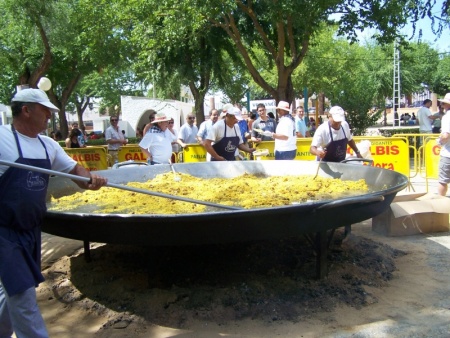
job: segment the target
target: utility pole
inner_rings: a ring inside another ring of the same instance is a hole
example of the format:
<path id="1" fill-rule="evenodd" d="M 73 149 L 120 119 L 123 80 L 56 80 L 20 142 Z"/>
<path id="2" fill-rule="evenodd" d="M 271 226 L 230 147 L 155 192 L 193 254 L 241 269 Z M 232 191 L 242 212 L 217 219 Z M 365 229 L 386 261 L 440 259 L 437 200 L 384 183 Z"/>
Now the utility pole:
<path id="1" fill-rule="evenodd" d="M 393 98 L 392 107 L 394 115 L 393 126 L 400 125 L 400 121 L 398 112 L 398 108 L 400 108 L 401 93 L 400 78 L 400 52 L 398 47 L 397 40 L 394 43 L 394 61 L 393 68 Z"/>

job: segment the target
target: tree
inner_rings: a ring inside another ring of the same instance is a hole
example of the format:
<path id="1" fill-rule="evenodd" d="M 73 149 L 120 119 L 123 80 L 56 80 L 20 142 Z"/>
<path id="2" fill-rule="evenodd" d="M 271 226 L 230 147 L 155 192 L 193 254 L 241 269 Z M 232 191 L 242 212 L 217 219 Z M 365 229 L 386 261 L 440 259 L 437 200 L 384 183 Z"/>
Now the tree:
<path id="1" fill-rule="evenodd" d="M 52 61 L 51 41 L 58 35 L 60 26 L 56 25 L 52 31 L 48 29 L 49 25 L 57 23 L 59 18 L 57 15 L 53 16 L 48 15 L 54 10 L 54 4 L 41 0 L 32 1 L 28 0 L 21 0 L 17 1 L 7 0 L 0 0 L 0 15 L 2 18 L 2 24 L 0 27 L 0 59 L 2 62 L 2 81 L 0 84 L 1 101 L 8 102 L 13 95 L 14 89 L 17 85 L 28 85 L 31 87 L 35 87 L 40 78 L 48 71 Z"/>
<path id="2" fill-rule="evenodd" d="M 0 49 L 0 59 L 8 61 L 9 68 L 17 77 L 16 83 L 25 84 L 34 87 L 41 76 L 46 75 L 52 80 L 53 86 L 48 94 L 52 102 L 60 108 L 59 116 L 61 131 L 64 138 L 68 134 L 68 129 L 65 111 L 71 95 L 81 79 L 85 76 L 94 72 L 101 73 L 103 69 L 111 65 L 120 70 L 127 61 L 130 54 L 126 48 L 127 39 L 123 39 L 124 28 L 116 29 L 111 18 L 114 14 L 109 7 L 96 6 L 89 1 L 85 0 L 74 2 L 68 2 L 61 0 L 53 2 L 22 0 L 17 1 L 5 0 L 0 0 L 4 7 L 0 6 L 7 20 L 7 24 L 0 28 L 0 38 L 1 45 L 6 47 Z M 114 51 L 106 54 L 105 51 Z M 9 78 L 14 79 L 13 74 Z"/>
<path id="3" fill-rule="evenodd" d="M 176 3 L 161 1 L 150 1 L 144 4 L 140 3 L 140 12 L 135 11 L 133 3 L 131 4 L 119 1 L 124 9 L 119 20 L 124 21 L 132 27 L 131 37 L 130 37 L 138 57 L 134 67 L 135 72 L 144 78 L 147 84 L 152 83 L 161 98 L 178 98 L 181 85 L 188 85 L 195 100 L 195 112 L 198 124 L 204 120 L 204 97 L 214 84 L 214 77 L 219 78 L 223 61 L 223 55 L 220 50 L 229 45 L 222 30 L 212 27 L 205 20 L 193 22 L 194 7 L 184 12 Z"/>
<path id="4" fill-rule="evenodd" d="M 448 55 L 440 60 L 432 81 L 432 87 L 435 92 L 440 95 L 444 95 L 450 91 L 450 56 Z"/>
<path id="5" fill-rule="evenodd" d="M 355 41 L 357 37 L 356 33 L 369 27 L 378 29 L 379 33 L 376 37 L 377 41 L 387 42 L 391 41 L 398 35 L 397 30 L 408 21 L 409 17 L 417 18 L 416 13 L 422 13 L 421 0 L 406 0 L 389 2 L 368 0 L 360 1 L 351 0 L 341 1 L 302 1 L 298 0 L 262 1 L 250 1 L 232 0 L 224 1 L 216 0 L 200 7 L 199 12 L 214 25 L 223 29 L 232 40 L 243 59 L 254 81 L 270 95 L 278 101 L 283 100 L 292 102 L 294 95 L 294 89 L 292 81 L 292 74 L 303 61 L 308 50 L 312 39 L 320 30 L 324 24 L 328 24 L 334 21 L 338 24 L 338 34 L 345 36 L 351 41 Z M 264 60 L 269 67 L 274 64 L 276 68 L 277 83 L 273 86 L 261 75 L 261 71 L 256 65 L 253 49 L 256 46 L 263 49 Z M 184 1 L 186 7 L 198 5 L 196 1 Z"/>
<path id="6" fill-rule="evenodd" d="M 101 73 L 93 72 L 84 77 L 79 83 L 70 100 L 75 106 L 78 114 L 78 118 L 80 126 L 82 125 L 82 114 L 89 105 L 95 101 L 99 103 L 99 111 L 101 115 L 108 111 L 112 111 L 116 106 L 120 106 L 120 98 L 122 95 L 133 96 L 145 96 L 146 90 L 145 86 L 137 79 L 135 74 L 125 67 L 118 67 L 110 66 L 103 69 Z"/>
<path id="7" fill-rule="evenodd" d="M 368 127 L 374 125 L 380 117 L 380 112 L 372 112 L 372 108 L 377 98 L 377 79 L 372 76 L 376 63 L 379 67 L 379 60 L 376 60 L 368 48 L 357 44 L 350 44 L 342 38 L 338 39 L 334 36 L 332 29 L 327 28 L 317 39 L 321 41 L 311 48 L 305 63 L 305 70 L 307 74 L 302 75 L 306 79 L 306 85 L 320 95 L 323 93 L 331 102 L 331 106 L 340 105 L 347 113 L 347 120 L 352 128 L 352 132 L 356 135 L 362 135 Z"/>
<path id="8" fill-rule="evenodd" d="M 111 89 L 118 86 L 111 87 L 114 79 L 101 76 L 108 73 L 108 69 L 115 70 L 110 74 L 119 74 L 129 66 L 132 54 L 128 48 L 128 41 L 124 38 L 125 28 L 115 26 L 115 22 L 112 18 L 113 14 L 110 8 L 95 4 L 88 1 L 83 0 L 63 8 L 70 19 L 66 23 L 72 28 L 66 32 L 65 39 L 66 43 L 59 45 L 55 48 L 55 59 L 49 73 L 55 80 L 56 84 L 49 92 L 49 97 L 55 102 L 60 109 L 59 116 L 61 123 L 60 127 L 63 136 L 67 134 L 66 107 L 78 85 L 84 78 L 88 76 L 88 86 L 93 84 L 89 79 L 97 79 L 96 86 L 81 89 L 77 98 L 71 99 L 74 104 L 82 102 L 85 107 L 90 97 L 98 97 L 113 92 L 117 95 L 115 102 L 120 102 L 120 93 Z M 78 106 L 78 118 L 81 125 L 83 109 Z M 105 51 L 112 51 L 106 54 Z"/>
<path id="9" fill-rule="evenodd" d="M 216 72 L 214 77 L 215 79 L 213 89 L 222 91 L 225 97 L 224 102 L 233 104 L 240 103 L 242 99 L 250 89 L 250 84 L 252 81 L 240 57 L 233 53 L 229 54 L 225 51 L 221 52 L 226 54 L 224 56 L 221 65 L 221 71 Z"/>

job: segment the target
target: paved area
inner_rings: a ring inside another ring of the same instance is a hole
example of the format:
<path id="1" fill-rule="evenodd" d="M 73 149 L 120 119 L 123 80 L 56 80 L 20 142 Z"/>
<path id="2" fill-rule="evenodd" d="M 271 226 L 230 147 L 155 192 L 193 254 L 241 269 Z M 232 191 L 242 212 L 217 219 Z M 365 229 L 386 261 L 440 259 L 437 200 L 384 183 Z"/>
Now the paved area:
<path id="1" fill-rule="evenodd" d="M 45 269 L 52 265 L 55 261 L 62 257 L 67 255 L 71 255 L 78 251 L 83 249 L 83 241 L 74 240 L 52 235 L 46 233 L 42 233 L 42 260 L 41 265 L 42 269 Z"/>
<path id="2" fill-rule="evenodd" d="M 437 193 L 438 181 L 435 179 L 426 179 L 422 177 L 420 173 L 416 174 L 415 172 L 411 171 L 410 183 L 411 183 L 409 187 L 405 190 L 407 191 L 414 192 L 420 192 Z"/>

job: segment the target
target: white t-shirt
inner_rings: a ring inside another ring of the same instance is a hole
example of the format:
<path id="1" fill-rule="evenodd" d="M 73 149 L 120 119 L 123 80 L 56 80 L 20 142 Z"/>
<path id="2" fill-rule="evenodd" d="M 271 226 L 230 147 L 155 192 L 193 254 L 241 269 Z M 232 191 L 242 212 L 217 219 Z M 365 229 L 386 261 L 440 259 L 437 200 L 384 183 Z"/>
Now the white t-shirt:
<path id="1" fill-rule="evenodd" d="M 317 129 L 314 134 L 313 139 L 311 145 L 317 147 L 318 149 L 322 149 L 332 141 L 329 130 L 331 129 L 332 136 L 334 141 L 339 140 L 346 138 L 349 142 L 353 138 L 350 131 L 348 123 L 345 121 L 341 121 L 341 127 L 337 130 L 334 129 L 329 126 L 329 122 L 322 123 Z"/>
<path id="2" fill-rule="evenodd" d="M 197 126 L 193 125 L 192 128 L 188 123 L 184 123 L 181 127 L 179 132 L 178 139 L 180 139 L 186 144 L 195 144 L 197 143 L 197 139 L 196 137 L 198 133 L 198 129 Z"/>
<path id="3" fill-rule="evenodd" d="M 432 130 L 432 123 L 433 121 L 428 117 L 432 115 L 432 114 L 430 110 L 426 107 L 424 106 L 418 110 L 417 114 L 417 118 L 419 121 L 419 126 L 420 124 L 419 131 L 422 132 L 431 132 Z"/>
<path id="4" fill-rule="evenodd" d="M 447 111 L 443 117 L 442 116 L 441 125 L 441 133 L 449 133 L 450 135 L 450 111 Z M 440 152 L 440 156 L 450 158 L 450 142 L 447 142 L 446 144 L 442 146 Z"/>
<path id="5" fill-rule="evenodd" d="M 39 139 L 40 138 L 44 143 L 52 165 L 51 170 L 68 173 L 74 168 L 77 162 L 67 155 L 61 146 L 51 138 L 41 135 L 39 137 L 32 138 L 21 134 L 17 132 L 23 157 L 33 159 L 46 159 L 46 152 Z M 0 138 L 1 142 L 0 159 L 5 161 L 14 162 L 18 159 L 19 155 L 17 145 L 11 129 L 11 125 L 2 125 L 0 128 Z M 9 167 L 0 165 L 0 177 Z"/>
<path id="6" fill-rule="evenodd" d="M 209 130 L 211 130 L 213 126 L 213 124 L 212 120 L 208 120 L 201 123 L 197 136 L 202 138 L 203 142 L 205 140 L 208 134 Z"/>
<path id="7" fill-rule="evenodd" d="M 120 129 L 116 130 L 112 125 L 105 130 L 105 137 L 106 141 L 110 140 L 111 139 L 119 139 L 124 140 L 125 138 L 123 134 Z M 115 143 L 113 144 L 108 144 L 108 149 L 111 150 L 117 150 L 123 145 L 119 143 Z"/>
<path id="8" fill-rule="evenodd" d="M 207 137 L 205 138 L 212 141 L 215 143 L 219 142 L 224 136 L 225 134 L 225 126 L 226 128 L 226 133 L 227 137 L 238 136 L 239 138 L 239 144 L 242 144 L 243 142 L 239 127 L 237 123 L 232 127 L 231 128 L 226 125 L 225 120 L 221 120 L 217 122 L 213 125 L 213 126 L 209 131 Z"/>
<path id="9" fill-rule="evenodd" d="M 297 148 L 296 142 L 295 125 L 294 121 L 288 116 L 284 116 L 280 118 L 280 119 L 277 125 L 275 133 L 281 135 L 288 136 L 288 140 L 275 139 L 275 148 L 274 146 L 275 151 L 289 151 L 296 150 Z"/>
<path id="10" fill-rule="evenodd" d="M 163 164 L 168 164 L 171 158 L 172 154 L 172 147 L 171 143 L 173 139 L 173 134 L 167 129 L 163 132 L 157 133 L 153 133 L 149 130 L 139 144 L 139 146 L 145 149 L 148 149 L 152 156 L 152 161 Z"/>

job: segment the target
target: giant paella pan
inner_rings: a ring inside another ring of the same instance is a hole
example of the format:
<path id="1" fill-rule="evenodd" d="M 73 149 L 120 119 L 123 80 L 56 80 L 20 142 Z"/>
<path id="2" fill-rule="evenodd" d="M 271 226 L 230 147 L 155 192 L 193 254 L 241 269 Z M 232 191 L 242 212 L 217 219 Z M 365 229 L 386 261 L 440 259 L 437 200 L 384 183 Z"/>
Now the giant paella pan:
<path id="1" fill-rule="evenodd" d="M 387 209 L 397 193 L 406 187 L 408 180 L 403 174 L 362 164 L 320 163 L 321 169 L 318 176 L 337 178 L 341 180 L 354 180 L 364 179 L 369 187 L 367 192 L 354 196 L 305 202 L 297 204 L 276 207 L 232 210 L 210 207 L 204 212 L 193 214 L 160 215 L 108 214 L 94 214 L 81 209 L 68 212 L 48 211 L 44 220 L 43 231 L 59 236 L 91 242 L 160 246 L 197 245 L 286 238 L 306 234 L 321 233 L 343 226 L 350 225 L 374 217 Z M 311 161 L 240 161 L 236 162 L 182 163 L 173 165 L 177 172 L 204 178 L 222 177 L 231 179 L 246 173 L 267 176 L 310 174 L 312 180 L 319 163 Z M 171 170 L 169 165 L 139 167 L 125 167 L 115 170 L 97 171 L 110 181 L 116 183 L 143 182 L 153 178 L 157 175 Z M 80 189 L 66 178 L 51 177 L 47 196 L 62 196 L 72 194 Z M 221 189 L 213 185 L 210 189 Z"/>

